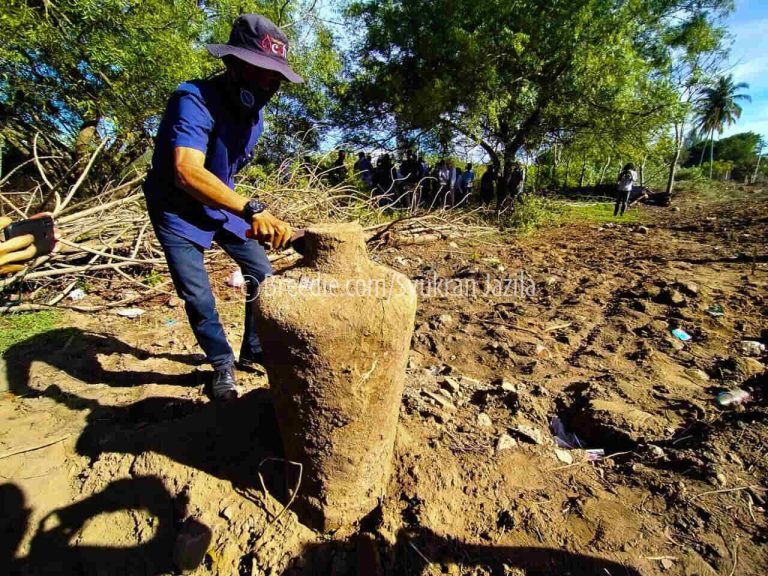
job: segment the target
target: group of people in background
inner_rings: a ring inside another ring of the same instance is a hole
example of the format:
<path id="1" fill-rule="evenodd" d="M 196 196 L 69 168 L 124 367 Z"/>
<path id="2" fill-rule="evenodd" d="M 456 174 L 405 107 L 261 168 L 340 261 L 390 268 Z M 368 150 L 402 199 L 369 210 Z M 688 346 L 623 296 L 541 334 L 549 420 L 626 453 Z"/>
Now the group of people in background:
<path id="1" fill-rule="evenodd" d="M 360 151 L 353 166 L 353 172 L 382 206 L 449 208 L 469 204 L 475 195 L 476 172 L 472 163 L 466 163 L 463 169 L 451 159 L 440 159 L 434 166 L 430 166 L 423 156 L 418 156 L 410 150 L 398 165 L 388 153 L 378 156 L 375 161 L 370 154 Z M 480 180 L 480 189 L 476 199 L 484 205 L 496 204 L 497 209 L 501 207 L 504 199 L 510 196 L 515 197 L 523 190 L 523 169 L 517 162 L 511 171 L 508 182 L 501 181 L 494 164 L 489 164 Z M 346 165 L 347 152 L 340 149 L 332 166 L 327 172 L 329 183 L 338 184 L 348 179 L 350 175 Z"/>
<path id="2" fill-rule="evenodd" d="M 522 165 L 515 161 L 509 169 L 500 174 L 494 163 L 488 164 L 480 179 L 478 193 L 474 199 L 476 175 L 472 163 L 467 163 L 463 169 L 455 164 L 452 159 L 441 159 L 431 168 L 422 156 L 418 156 L 412 151 L 408 151 L 399 165 L 394 162 L 391 155 L 387 153 L 380 155 L 375 163 L 370 153 L 360 151 L 353 166 L 353 173 L 372 194 L 381 206 L 447 208 L 466 205 L 475 199 L 483 206 L 495 205 L 495 210 L 500 211 L 506 206 L 514 206 L 516 199 L 523 193 L 525 177 Z M 628 207 L 630 195 L 637 180 L 634 164 L 628 163 L 617 177 L 617 192 L 614 216 L 622 216 Z M 327 172 L 329 181 L 333 184 L 339 184 L 347 180 L 350 175 L 346 164 L 348 152 L 340 150 L 332 166 Z"/>

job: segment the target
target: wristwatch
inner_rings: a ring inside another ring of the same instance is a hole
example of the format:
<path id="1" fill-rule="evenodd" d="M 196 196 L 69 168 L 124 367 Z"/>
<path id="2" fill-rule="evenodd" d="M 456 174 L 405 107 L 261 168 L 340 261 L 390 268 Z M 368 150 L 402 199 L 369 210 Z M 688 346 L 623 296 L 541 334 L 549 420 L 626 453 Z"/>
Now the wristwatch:
<path id="1" fill-rule="evenodd" d="M 265 204 L 255 198 L 251 198 L 246 204 L 243 210 L 243 217 L 245 221 L 250 223 L 254 217 L 265 210 L 266 208 Z"/>

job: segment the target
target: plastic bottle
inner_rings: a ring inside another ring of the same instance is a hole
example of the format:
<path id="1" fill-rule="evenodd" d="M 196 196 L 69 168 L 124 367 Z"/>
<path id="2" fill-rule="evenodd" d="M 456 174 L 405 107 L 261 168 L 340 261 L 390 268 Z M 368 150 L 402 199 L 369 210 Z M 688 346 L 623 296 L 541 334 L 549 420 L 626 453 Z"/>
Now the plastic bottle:
<path id="1" fill-rule="evenodd" d="M 737 388 L 735 388 L 718 394 L 717 399 L 718 404 L 722 406 L 739 405 L 749 400 L 752 396 L 747 391 Z"/>

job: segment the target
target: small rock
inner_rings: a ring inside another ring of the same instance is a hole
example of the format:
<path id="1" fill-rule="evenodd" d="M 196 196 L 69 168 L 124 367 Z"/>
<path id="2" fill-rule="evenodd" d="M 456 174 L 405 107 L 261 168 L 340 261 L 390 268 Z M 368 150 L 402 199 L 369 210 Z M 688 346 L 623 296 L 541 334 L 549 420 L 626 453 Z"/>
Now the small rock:
<path id="1" fill-rule="evenodd" d="M 696 297 L 699 293 L 699 288 L 697 284 L 690 282 L 680 285 L 682 291 L 689 296 Z"/>
<path id="2" fill-rule="evenodd" d="M 453 241 L 451 241 L 448 246 L 451 248 L 456 249 L 460 248 L 459 247 L 457 243 Z"/>
<path id="3" fill-rule="evenodd" d="M 514 433 L 529 442 L 539 445 L 543 443 L 543 437 L 541 432 L 537 429 L 531 426 L 523 424 L 519 424 L 510 429 Z"/>
<path id="4" fill-rule="evenodd" d="M 514 352 L 519 355 L 524 356 L 533 356 L 537 355 L 537 351 L 539 348 L 540 344 L 529 342 L 516 342 L 511 347 Z"/>
<path id="5" fill-rule="evenodd" d="M 766 349 L 765 345 L 760 342 L 752 340 L 743 340 L 737 344 L 737 349 L 742 355 L 754 357 L 755 356 L 759 356 L 764 353 Z"/>
<path id="6" fill-rule="evenodd" d="M 607 222 L 609 223 L 605 223 L 603 227 L 607 229 L 613 228 L 616 227 L 615 223 L 611 222 Z"/>
<path id="7" fill-rule="evenodd" d="M 221 516 L 229 521 L 231 521 L 234 515 L 234 511 L 232 506 L 228 506 L 226 507 L 219 512 Z"/>
<path id="8" fill-rule="evenodd" d="M 442 379 L 441 386 L 452 394 L 456 394 L 460 392 L 460 386 L 458 382 L 452 377 L 447 376 Z"/>
<path id="9" fill-rule="evenodd" d="M 673 338 L 669 340 L 669 341 L 672 348 L 677 351 L 681 351 L 685 349 L 685 344 L 681 341 L 676 338 Z"/>
<path id="10" fill-rule="evenodd" d="M 480 385 L 480 381 L 474 378 L 469 377 L 461 374 L 460 378 L 462 383 L 466 384 L 473 387 L 477 387 Z"/>
<path id="11" fill-rule="evenodd" d="M 663 449 L 657 445 L 651 444 L 646 445 L 646 452 L 650 458 L 656 460 L 665 458 L 665 453 Z"/>
<path id="12" fill-rule="evenodd" d="M 450 410 L 455 410 L 456 408 L 452 402 L 446 398 L 441 395 L 435 394 L 426 390 L 422 390 L 422 395 L 433 400 L 440 406 L 445 409 Z"/>
<path id="13" fill-rule="evenodd" d="M 209 547 L 212 539 L 212 534 L 210 529 L 204 524 L 192 518 L 188 518 L 181 527 L 175 541 L 172 553 L 173 561 L 177 568 L 183 572 L 195 570 L 202 562 Z"/>
<path id="14" fill-rule="evenodd" d="M 661 558 L 660 561 L 661 565 L 664 570 L 668 570 L 672 568 L 674 566 L 674 562 L 672 559 L 668 558 Z"/>
<path id="15" fill-rule="evenodd" d="M 727 480 L 726 476 L 722 472 L 718 472 L 717 474 L 716 472 L 715 479 L 716 483 L 720 486 L 726 486 L 727 484 Z"/>
<path id="16" fill-rule="evenodd" d="M 451 327 L 454 323 L 454 318 L 449 314 L 443 314 L 438 317 L 437 322 L 441 325 L 447 327 Z"/>
<path id="17" fill-rule="evenodd" d="M 494 380 L 492 383 L 495 387 L 499 387 L 502 390 L 508 392 L 520 392 L 522 387 L 520 383 L 502 377 Z"/>
<path id="18" fill-rule="evenodd" d="M 645 226 L 639 226 L 636 230 L 637 233 L 642 234 L 646 234 L 649 232 L 649 228 Z"/>
<path id="19" fill-rule="evenodd" d="M 500 436 L 497 442 L 496 447 L 497 452 L 516 447 L 518 444 L 517 440 L 505 433 Z"/>
<path id="20" fill-rule="evenodd" d="M 176 308 L 182 305 L 183 303 L 181 299 L 177 297 L 173 296 L 166 301 L 166 306 L 170 308 Z"/>
<path id="21" fill-rule="evenodd" d="M 680 212 L 680 207 L 676 206 L 674 206 L 673 208 L 672 206 L 672 211 L 675 212 Z"/>
<path id="22" fill-rule="evenodd" d="M 485 427 L 492 427 L 493 424 L 491 419 L 486 413 L 482 412 L 478 415 L 477 421 L 480 426 Z"/>
<path id="23" fill-rule="evenodd" d="M 556 448 L 554 449 L 557 459 L 566 464 L 573 464 L 573 455 L 567 450 L 560 448 Z"/>
<path id="24" fill-rule="evenodd" d="M 678 291 L 665 286 L 655 299 L 659 303 L 679 307 L 684 307 L 687 303 L 685 297 Z"/>
<path id="25" fill-rule="evenodd" d="M 710 380 L 709 374 L 700 369 L 694 368 L 690 368 L 685 370 L 685 374 L 691 378 L 695 380 L 700 380 L 705 382 Z"/>

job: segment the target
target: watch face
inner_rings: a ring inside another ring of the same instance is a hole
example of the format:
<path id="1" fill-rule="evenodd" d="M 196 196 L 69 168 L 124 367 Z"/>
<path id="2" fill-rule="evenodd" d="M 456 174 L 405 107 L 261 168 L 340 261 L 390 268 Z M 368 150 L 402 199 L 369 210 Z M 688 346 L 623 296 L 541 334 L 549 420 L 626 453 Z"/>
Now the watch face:
<path id="1" fill-rule="evenodd" d="M 252 215 L 258 214 L 264 211 L 265 205 L 260 201 L 255 199 L 251 199 L 248 203 L 248 207 L 249 211 Z"/>

